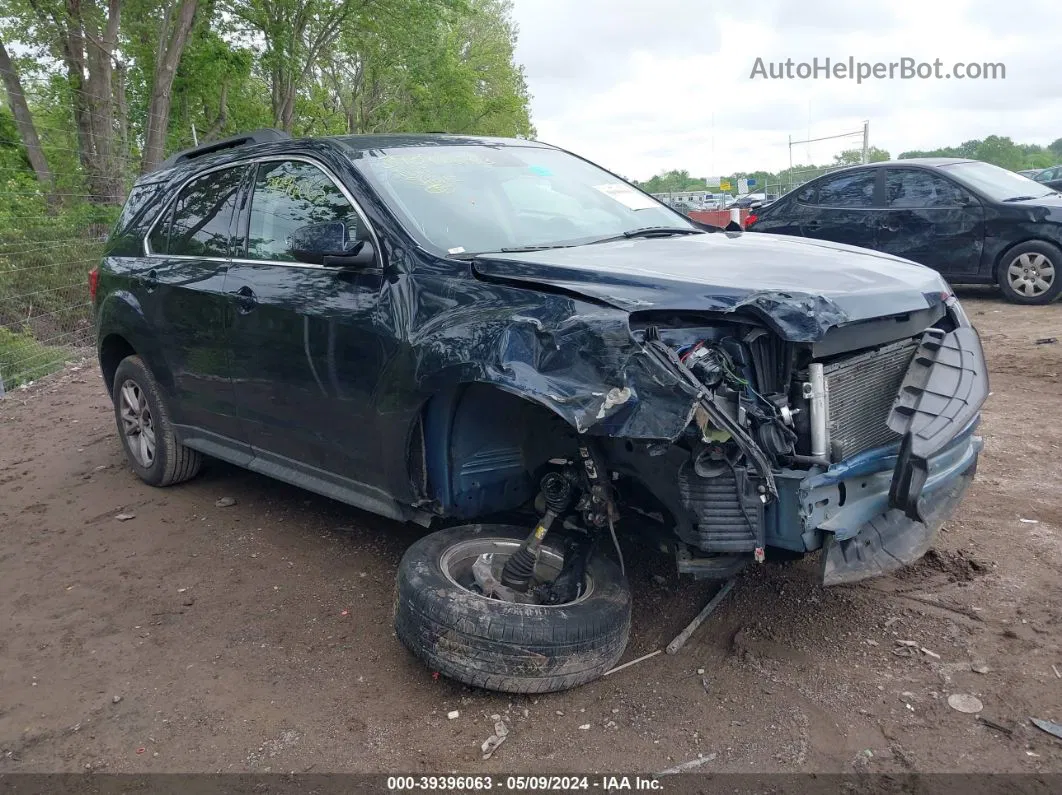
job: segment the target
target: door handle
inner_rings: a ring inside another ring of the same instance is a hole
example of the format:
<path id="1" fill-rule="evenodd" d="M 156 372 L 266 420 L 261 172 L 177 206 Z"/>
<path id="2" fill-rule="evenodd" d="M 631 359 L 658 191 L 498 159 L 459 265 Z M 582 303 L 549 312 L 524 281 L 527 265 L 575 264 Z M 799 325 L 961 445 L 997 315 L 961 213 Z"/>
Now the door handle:
<path id="1" fill-rule="evenodd" d="M 819 221 L 810 221 L 804 225 L 807 230 L 814 231 L 818 230 L 822 227 L 822 223 Z"/>
<path id="2" fill-rule="evenodd" d="M 235 296 L 237 305 L 242 313 L 250 312 L 258 305 L 257 297 L 253 290 L 248 286 L 244 285 L 237 290 L 229 292 L 229 295 Z"/>
<path id="3" fill-rule="evenodd" d="M 883 231 L 894 232 L 898 232 L 900 229 L 900 224 L 896 223 L 882 222 L 879 228 Z"/>

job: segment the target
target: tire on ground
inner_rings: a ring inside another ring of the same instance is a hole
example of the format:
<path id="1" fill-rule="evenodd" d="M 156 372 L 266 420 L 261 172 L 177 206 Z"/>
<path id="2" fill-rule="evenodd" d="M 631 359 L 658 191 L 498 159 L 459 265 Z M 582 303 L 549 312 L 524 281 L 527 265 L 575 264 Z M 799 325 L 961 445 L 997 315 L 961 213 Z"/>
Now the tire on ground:
<path id="1" fill-rule="evenodd" d="M 520 693 L 552 692 L 574 687 L 598 678 L 615 665 L 626 647 L 630 629 L 631 604 L 629 588 L 617 565 L 599 551 L 592 556 L 587 569 L 594 587 L 582 601 L 556 606 L 516 604 L 482 597 L 457 585 L 443 572 L 440 561 L 445 551 L 458 542 L 479 538 L 497 538 L 522 542 L 529 529 L 502 525 L 467 525 L 432 533 L 415 542 L 405 553 L 398 569 L 395 629 L 400 641 L 433 670 L 469 685 L 495 690 Z"/>
<path id="2" fill-rule="evenodd" d="M 1042 305 L 1051 303 L 1062 291 L 1062 250 L 1048 241 L 1032 240 L 1017 244 L 1003 254 L 997 267 L 996 278 L 1006 300 L 1016 303 L 1030 305 Z M 1024 264 L 1019 259 L 1024 255 L 1029 255 L 1028 264 L 1037 266 L 1042 273 L 1046 273 L 1046 268 L 1050 268 L 1049 277 L 1044 279 L 1050 285 L 1036 296 L 1022 293 L 1012 284 L 1009 272 L 1012 265 L 1022 270 Z"/>
<path id="3" fill-rule="evenodd" d="M 198 474 L 203 459 L 199 452 L 186 447 L 178 442 L 156 380 L 140 356 L 129 356 L 121 361 L 116 370 L 113 383 L 112 398 L 118 431 L 130 466 L 142 480 L 150 485 L 163 487 L 186 481 Z M 121 416 L 121 391 L 124 384 L 132 380 L 143 394 L 151 414 L 153 428 L 155 432 L 155 455 L 151 466 L 143 466 L 129 448 L 129 439 L 123 431 L 123 422 Z"/>

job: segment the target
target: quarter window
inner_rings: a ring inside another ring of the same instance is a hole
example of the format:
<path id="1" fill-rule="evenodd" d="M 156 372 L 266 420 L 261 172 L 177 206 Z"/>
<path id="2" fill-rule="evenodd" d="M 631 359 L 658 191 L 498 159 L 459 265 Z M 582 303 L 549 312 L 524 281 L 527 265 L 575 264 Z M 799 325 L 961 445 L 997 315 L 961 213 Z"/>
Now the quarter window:
<path id="1" fill-rule="evenodd" d="M 818 184 L 817 204 L 826 206 L 841 207 L 869 207 L 873 206 L 875 175 L 872 171 L 858 171 L 841 174 L 827 179 Z"/>
<path id="2" fill-rule="evenodd" d="M 302 161 L 262 162 L 258 168 L 251 207 L 248 235 L 248 257 L 252 259 L 279 261 L 298 261 L 291 253 L 289 238 L 293 231 L 306 225 L 339 221 L 346 224 L 348 240 L 353 241 L 365 237 L 358 215 L 343 193 L 320 168 Z"/>
<path id="3" fill-rule="evenodd" d="M 190 182 L 180 193 L 170 216 L 161 220 L 150 239 L 153 252 L 174 255 L 226 258 L 229 254 L 230 230 L 232 217 L 241 181 L 245 172 L 244 168 L 231 168 L 207 174 Z"/>

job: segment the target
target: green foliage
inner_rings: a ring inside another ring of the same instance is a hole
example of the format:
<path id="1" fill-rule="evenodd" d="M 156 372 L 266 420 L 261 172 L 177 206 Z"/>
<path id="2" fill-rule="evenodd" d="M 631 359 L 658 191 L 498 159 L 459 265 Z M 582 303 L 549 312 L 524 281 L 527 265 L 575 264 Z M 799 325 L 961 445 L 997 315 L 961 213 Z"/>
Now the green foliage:
<path id="1" fill-rule="evenodd" d="M 842 166 L 855 165 L 859 164 L 863 162 L 863 156 L 862 149 L 850 149 L 842 152 L 834 157 L 834 165 Z M 886 150 L 871 146 L 868 149 L 868 162 L 882 162 L 890 159 L 890 153 Z"/>
<path id="2" fill-rule="evenodd" d="M 167 153 L 246 130 L 272 126 L 286 128 L 298 136 L 431 130 L 506 136 L 533 136 L 523 70 L 514 63 L 515 30 L 507 0 L 201 0 L 174 76 L 166 135 Z M 156 71 L 179 0 L 128 0 L 70 3 L 63 0 L 0 0 L 0 31 L 20 78 L 44 157 L 56 181 L 53 193 L 39 186 L 11 112 L 0 103 L 0 371 L 7 389 L 59 367 L 70 349 L 93 342 L 86 274 L 100 259 L 104 239 L 119 212 L 113 201 L 130 186 L 140 167 Z M 70 30 L 84 31 L 86 60 L 80 76 L 63 61 Z M 114 150 L 99 156 L 77 125 L 86 115 L 105 132 L 97 140 Z M 112 58 L 100 55 L 110 8 L 121 10 Z M 110 68 L 103 109 L 97 93 L 85 101 L 87 87 L 101 63 Z M 103 196 L 97 164 L 108 171 L 102 176 L 125 188 Z"/>
<path id="3" fill-rule="evenodd" d="M 45 345 L 37 341 L 31 333 L 14 331 L 0 326 L 0 382 L 5 392 L 55 371 L 71 358 L 69 349 L 58 346 Z"/>
<path id="4" fill-rule="evenodd" d="M 922 157 L 957 157 L 979 160 L 997 165 L 1014 171 L 1048 167 L 1062 162 L 1062 138 L 1057 139 L 1046 147 L 1034 144 L 1016 144 L 1008 137 L 992 135 L 984 139 L 968 140 L 957 146 L 900 153 L 899 159 Z M 862 149 L 849 149 L 834 156 L 834 162 L 828 165 L 808 166 L 795 166 L 791 172 L 787 169 L 777 172 L 737 172 L 730 178 L 734 186 L 730 193 L 736 193 L 736 180 L 741 177 L 756 178 L 755 192 L 761 192 L 765 189 L 779 193 L 823 174 L 834 168 L 862 163 Z M 693 177 L 685 170 L 669 170 L 637 184 L 648 192 L 657 193 L 693 191 L 705 189 L 718 193 L 718 187 L 706 186 L 705 178 Z M 869 147 L 869 162 L 882 162 L 890 159 L 890 152 L 876 147 Z"/>
<path id="5" fill-rule="evenodd" d="M 994 164 L 1014 171 L 1038 168 L 1046 168 L 1062 161 L 1062 137 L 1046 147 L 1034 144 L 1016 144 L 1009 137 L 992 135 L 982 140 L 978 139 L 970 140 L 954 147 L 944 147 L 932 150 L 914 150 L 899 154 L 900 159 L 923 157 L 957 157 L 974 159 Z"/>

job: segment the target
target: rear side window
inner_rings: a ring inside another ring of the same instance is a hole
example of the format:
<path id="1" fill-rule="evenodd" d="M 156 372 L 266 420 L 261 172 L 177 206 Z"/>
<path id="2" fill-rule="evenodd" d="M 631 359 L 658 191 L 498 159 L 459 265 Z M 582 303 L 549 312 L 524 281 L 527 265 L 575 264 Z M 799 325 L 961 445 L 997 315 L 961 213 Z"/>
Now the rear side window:
<path id="1" fill-rule="evenodd" d="M 244 166 L 210 173 L 194 180 L 184 187 L 173 206 L 155 227 L 149 241 L 152 252 L 173 255 L 224 258 L 228 256 L 232 219 L 239 187 L 245 171 Z"/>
<path id="2" fill-rule="evenodd" d="M 357 240 L 365 236 L 359 217 L 351 204 L 329 176 L 318 167 L 303 161 L 262 162 L 258 168 L 251 205 L 248 234 L 248 258 L 275 261 L 297 261 L 290 251 L 289 237 L 294 230 L 307 225 L 338 221 L 346 223 L 348 240 Z"/>
<path id="3" fill-rule="evenodd" d="M 836 207 L 869 207 L 873 206 L 875 175 L 873 171 L 857 171 L 842 174 L 828 178 L 818 184 L 817 204 Z"/>

